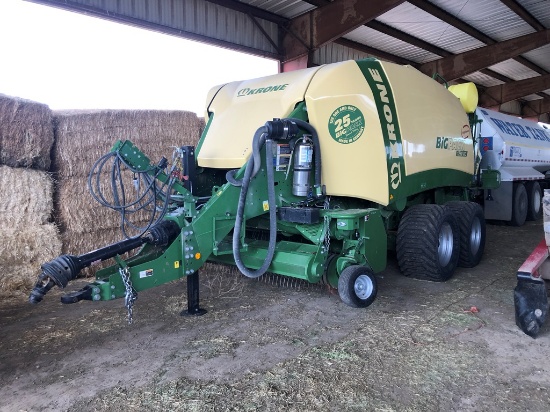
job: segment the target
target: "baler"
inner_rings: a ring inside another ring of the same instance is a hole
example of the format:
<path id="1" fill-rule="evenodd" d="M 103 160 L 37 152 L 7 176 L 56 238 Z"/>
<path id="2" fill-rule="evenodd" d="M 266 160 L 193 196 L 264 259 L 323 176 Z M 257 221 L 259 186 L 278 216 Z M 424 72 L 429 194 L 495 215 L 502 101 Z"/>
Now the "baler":
<path id="1" fill-rule="evenodd" d="M 133 174 L 142 176 L 161 205 L 154 208 L 159 214 L 142 234 L 81 256 L 63 255 L 44 265 L 29 300 L 37 304 L 54 285 L 64 288 L 85 267 L 99 261 L 114 259 L 113 265 L 96 272 L 96 280 L 80 290 L 62 297 L 64 304 L 85 300 L 109 300 L 124 297 L 130 311 L 137 292 L 187 276 L 188 308 L 184 313 L 202 314 L 198 294 L 198 272 L 206 261 L 237 266 L 246 277 L 258 277 L 268 272 L 314 283 L 325 282 L 337 289 L 342 301 L 353 307 L 368 307 L 377 295 L 377 274 L 385 269 L 389 250 L 394 250 L 403 275 L 443 282 L 451 277 L 457 266 L 473 267 L 481 260 L 485 241 L 485 222 L 481 206 L 473 200 L 486 189 L 498 187 L 498 172 L 491 170 L 480 173 L 478 150 L 472 130 L 476 124 L 472 106 L 472 97 L 459 88 L 460 99 L 439 83 L 411 67 L 370 59 L 343 62 L 214 87 L 207 96 L 206 126 L 196 148 L 185 146 L 177 149 L 171 165 L 164 158 L 156 164 L 129 141 L 120 141 L 96 165 L 112 160 L 116 171 L 127 167 Z M 92 170 L 89 182 L 93 190 L 103 173 Z M 122 259 L 122 253 L 138 249 L 132 257 Z M 112 207 L 124 213 L 121 201 Z M 106 197 L 95 194 L 106 205 Z"/>

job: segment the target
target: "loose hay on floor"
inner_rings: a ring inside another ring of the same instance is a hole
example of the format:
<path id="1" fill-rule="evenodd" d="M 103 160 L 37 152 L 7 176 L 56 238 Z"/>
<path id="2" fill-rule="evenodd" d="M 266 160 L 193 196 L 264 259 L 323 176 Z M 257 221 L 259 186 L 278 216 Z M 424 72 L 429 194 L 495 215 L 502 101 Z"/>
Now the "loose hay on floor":
<path id="1" fill-rule="evenodd" d="M 6 95 L 0 94 L 0 165 L 15 167 L 33 168 L 46 171 L 50 169 L 51 161 L 51 151 L 54 139 L 51 111 L 47 105 Z"/>

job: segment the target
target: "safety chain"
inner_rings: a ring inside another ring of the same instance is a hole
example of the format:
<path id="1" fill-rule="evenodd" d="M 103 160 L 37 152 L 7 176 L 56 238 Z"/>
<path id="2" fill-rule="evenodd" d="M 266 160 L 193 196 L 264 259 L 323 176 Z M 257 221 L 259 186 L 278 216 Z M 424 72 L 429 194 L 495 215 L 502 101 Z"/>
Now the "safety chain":
<path id="1" fill-rule="evenodd" d="M 330 239 L 331 235 L 330 230 L 330 218 L 327 214 L 324 217 L 325 234 L 324 245 L 327 256 L 330 252 Z M 329 210 L 330 208 L 330 196 L 327 196 L 324 201 L 323 208 L 325 210 Z"/>
<path id="2" fill-rule="evenodd" d="M 128 311 L 128 324 L 133 324 L 133 306 L 138 296 L 137 292 L 135 290 L 132 285 L 130 278 L 130 272 L 127 266 L 123 268 L 119 268 L 119 272 L 120 274 L 126 290 L 125 297 L 125 305 Z"/>

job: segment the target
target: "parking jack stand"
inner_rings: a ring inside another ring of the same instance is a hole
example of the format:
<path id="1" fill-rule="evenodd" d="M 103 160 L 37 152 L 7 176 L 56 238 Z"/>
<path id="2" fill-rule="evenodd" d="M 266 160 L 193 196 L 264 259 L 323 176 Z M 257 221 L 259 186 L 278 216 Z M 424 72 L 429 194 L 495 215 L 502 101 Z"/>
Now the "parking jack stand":
<path id="1" fill-rule="evenodd" d="M 198 270 L 193 273 L 187 276 L 187 289 L 188 309 L 181 312 L 180 315 L 183 316 L 201 316 L 207 313 L 207 310 L 200 308 L 199 303 L 199 272 Z"/>

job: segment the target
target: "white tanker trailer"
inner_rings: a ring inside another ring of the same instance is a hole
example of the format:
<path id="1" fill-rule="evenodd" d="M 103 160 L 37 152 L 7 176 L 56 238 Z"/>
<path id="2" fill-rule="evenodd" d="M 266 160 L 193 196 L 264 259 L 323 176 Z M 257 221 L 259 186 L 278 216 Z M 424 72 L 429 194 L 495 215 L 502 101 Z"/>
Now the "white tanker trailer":
<path id="1" fill-rule="evenodd" d="M 482 170 L 492 169 L 500 171 L 501 183 L 499 189 L 485 190 L 484 203 L 485 218 L 489 219 L 509 221 L 512 225 L 521 226 L 527 220 L 535 220 L 541 217 L 542 213 L 541 205 L 542 189 L 545 185 L 546 174 L 550 169 L 550 132 L 540 124 L 483 108 L 477 108 L 476 113 L 481 122 L 480 129 L 480 150 L 483 157 L 480 166 Z"/>

